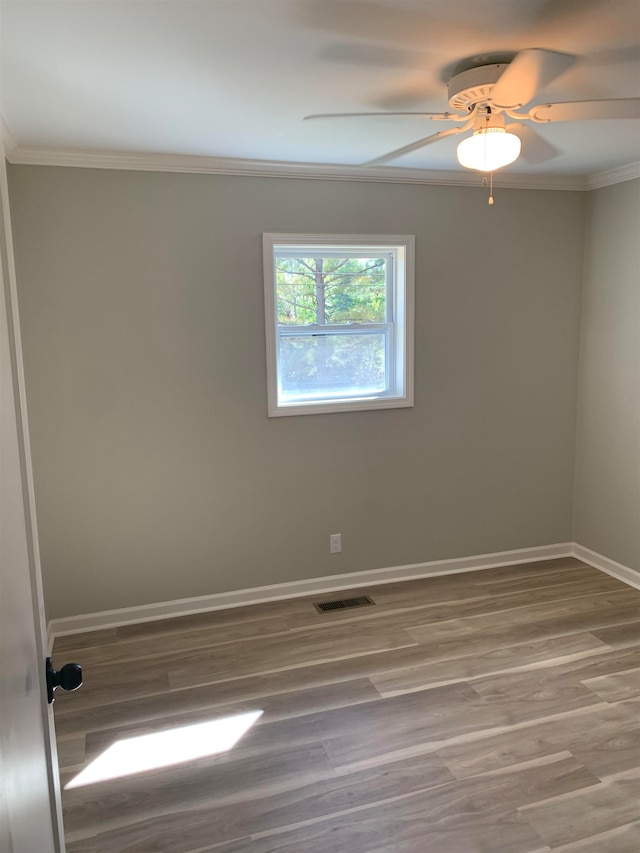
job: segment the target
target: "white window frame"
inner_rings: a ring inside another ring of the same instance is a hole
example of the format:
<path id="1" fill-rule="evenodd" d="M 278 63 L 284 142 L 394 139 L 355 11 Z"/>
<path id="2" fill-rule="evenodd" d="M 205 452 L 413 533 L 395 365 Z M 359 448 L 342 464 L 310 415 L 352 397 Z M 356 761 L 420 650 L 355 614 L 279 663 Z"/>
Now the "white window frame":
<path id="1" fill-rule="evenodd" d="M 414 235 L 353 235 L 264 233 L 263 238 L 268 412 L 269 417 L 409 407 L 413 406 L 414 274 Z M 392 257 L 391 274 L 388 278 L 388 296 L 391 300 L 386 323 L 376 324 L 329 325 L 287 328 L 278 325 L 276 290 L 276 252 L 289 251 L 296 254 L 300 247 L 311 249 L 316 252 L 336 253 L 343 247 L 366 256 L 388 254 Z M 359 397 L 332 398 L 300 401 L 280 401 L 278 391 L 278 353 L 280 337 L 286 336 L 317 334 L 320 328 L 326 333 L 353 334 L 359 335 L 384 332 L 389 342 L 387 368 L 387 391 Z"/>

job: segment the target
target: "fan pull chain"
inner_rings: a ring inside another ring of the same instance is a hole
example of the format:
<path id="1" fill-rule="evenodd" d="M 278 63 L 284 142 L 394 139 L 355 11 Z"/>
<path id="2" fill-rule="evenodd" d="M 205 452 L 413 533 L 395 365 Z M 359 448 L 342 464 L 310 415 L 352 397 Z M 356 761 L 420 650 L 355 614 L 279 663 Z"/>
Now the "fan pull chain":
<path id="1" fill-rule="evenodd" d="M 489 181 L 485 175 L 482 179 L 482 187 L 489 187 L 489 194 L 488 205 L 494 205 L 493 188 L 493 173 L 491 171 Z"/>

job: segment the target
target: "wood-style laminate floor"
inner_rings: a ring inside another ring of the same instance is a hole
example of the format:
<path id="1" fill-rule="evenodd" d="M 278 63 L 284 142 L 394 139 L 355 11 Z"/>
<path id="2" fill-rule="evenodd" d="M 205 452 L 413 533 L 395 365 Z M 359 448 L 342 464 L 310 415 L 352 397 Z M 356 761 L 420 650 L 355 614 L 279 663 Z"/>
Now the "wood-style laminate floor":
<path id="1" fill-rule="evenodd" d="M 74 635 L 56 640 L 54 665 L 76 660 L 84 666 L 85 684 L 77 693 L 57 695 L 55 714 L 62 785 L 112 744 L 123 738 L 253 710 L 265 713 L 229 753 L 65 791 L 63 801 L 68 853 L 498 853 L 638 853 L 640 849 L 640 593 L 572 558 L 367 588 L 376 606 L 319 615 L 313 607 L 316 596 Z"/>

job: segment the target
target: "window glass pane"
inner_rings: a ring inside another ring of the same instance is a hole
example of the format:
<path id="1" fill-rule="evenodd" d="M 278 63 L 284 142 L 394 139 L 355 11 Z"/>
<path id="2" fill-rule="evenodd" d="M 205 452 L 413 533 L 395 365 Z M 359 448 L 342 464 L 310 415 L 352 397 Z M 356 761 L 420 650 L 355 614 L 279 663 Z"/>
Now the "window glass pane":
<path id="1" fill-rule="evenodd" d="M 300 336 L 281 336 L 279 361 L 281 397 L 284 402 L 304 399 L 355 396 L 384 392 L 386 388 L 385 375 L 385 332 L 357 334 L 335 334 Z"/>
<path id="2" fill-rule="evenodd" d="M 386 290 L 387 259 L 383 257 L 374 258 L 321 256 L 311 257 L 276 257 L 276 286 L 278 321 L 280 325 L 379 323 L 387 321 Z"/>

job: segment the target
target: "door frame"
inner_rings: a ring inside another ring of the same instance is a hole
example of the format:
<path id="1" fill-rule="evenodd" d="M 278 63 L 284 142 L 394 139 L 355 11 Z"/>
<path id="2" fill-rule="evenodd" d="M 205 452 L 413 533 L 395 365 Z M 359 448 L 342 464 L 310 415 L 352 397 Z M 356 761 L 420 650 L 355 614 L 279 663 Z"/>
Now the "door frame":
<path id="1" fill-rule="evenodd" d="M 0 141 L 0 277 L 7 313 L 8 339 L 11 361 L 20 468 L 22 481 L 22 497 L 27 538 L 27 547 L 34 630 L 38 659 L 39 697 L 44 735 L 51 821 L 54 841 L 54 853 L 65 853 L 60 784 L 52 706 L 47 703 L 45 662 L 48 652 L 48 645 L 37 528 L 31 451 L 28 429 L 27 408 L 18 306 L 5 151 L 6 129 L 2 121 Z M 46 820 L 46 815 L 37 815 L 33 819 Z"/>

